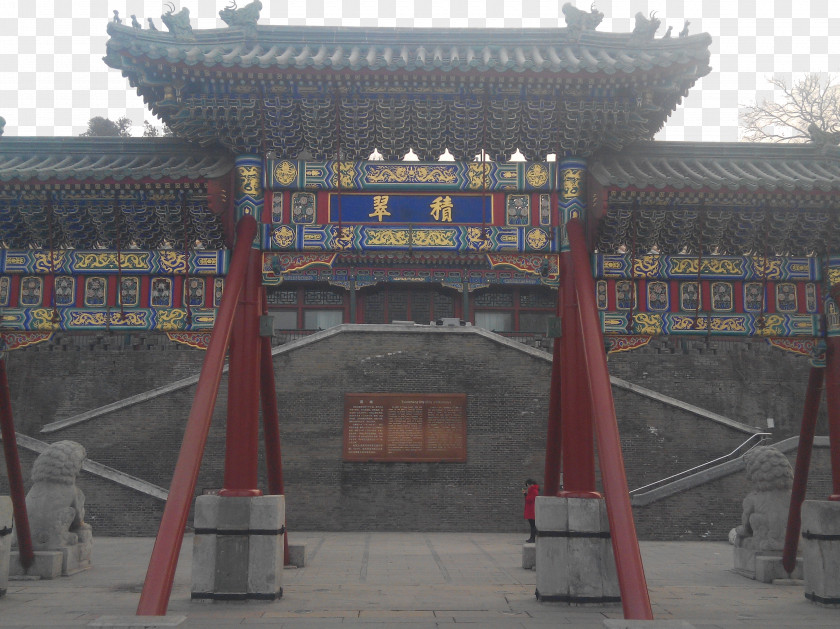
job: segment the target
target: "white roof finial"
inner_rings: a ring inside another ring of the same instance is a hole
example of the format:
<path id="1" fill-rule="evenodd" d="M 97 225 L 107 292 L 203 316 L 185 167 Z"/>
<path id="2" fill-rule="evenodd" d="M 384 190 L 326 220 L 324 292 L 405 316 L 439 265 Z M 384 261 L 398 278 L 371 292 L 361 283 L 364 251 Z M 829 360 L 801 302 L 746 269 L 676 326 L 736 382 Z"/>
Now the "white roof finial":
<path id="1" fill-rule="evenodd" d="M 384 161 L 384 156 L 379 152 L 377 148 L 374 148 L 373 152 L 369 155 L 368 160 L 371 161 Z"/>
<path id="2" fill-rule="evenodd" d="M 419 161 L 419 157 L 414 153 L 412 148 L 409 148 L 409 152 L 404 155 L 402 161 Z"/>
<path id="3" fill-rule="evenodd" d="M 509 161 L 512 162 L 526 162 L 527 160 L 525 156 L 521 152 L 517 147 L 515 152 L 510 156 Z"/>
<path id="4" fill-rule="evenodd" d="M 447 162 L 455 162 L 455 157 L 449 152 L 448 148 L 445 148 L 444 152 L 438 157 L 438 161 L 442 162 L 446 161 Z"/>

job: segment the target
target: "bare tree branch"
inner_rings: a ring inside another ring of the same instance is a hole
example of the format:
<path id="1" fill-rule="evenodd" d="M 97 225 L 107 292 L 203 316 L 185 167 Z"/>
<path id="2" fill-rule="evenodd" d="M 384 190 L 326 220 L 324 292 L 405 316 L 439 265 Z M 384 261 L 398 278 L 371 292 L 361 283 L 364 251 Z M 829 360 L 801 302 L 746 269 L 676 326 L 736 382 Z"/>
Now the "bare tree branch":
<path id="1" fill-rule="evenodd" d="M 813 124 L 819 132 L 831 133 L 840 128 L 840 87 L 831 75 L 810 74 L 790 85 L 781 77 L 771 77 L 767 81 L 783 94 L 783 102 L 764 101 L 760 104 L 743 107 L 740 117 L 743 139 L 749 141 L 785 142 L 806 142 L 812 140 L 809 128 Z"/>

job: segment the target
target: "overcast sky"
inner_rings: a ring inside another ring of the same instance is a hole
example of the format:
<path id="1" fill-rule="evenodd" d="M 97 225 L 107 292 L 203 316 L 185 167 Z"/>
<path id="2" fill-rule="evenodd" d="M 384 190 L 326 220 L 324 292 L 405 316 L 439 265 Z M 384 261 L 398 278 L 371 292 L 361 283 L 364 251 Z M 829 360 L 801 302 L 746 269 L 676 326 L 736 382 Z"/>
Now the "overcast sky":
<path id="1" fill-rule="evenodd" d="M 662 22 L 658 37 L 671 25 L 675 35 L 689 19 L 691 33 L 708 32 L 713 38 L 710 76 L 702 78 L 656 138 L 674 140 L 738 141 L 738 107 L 776 97 L 765 78 L 776 75 L 791 80 L 810 72 L 840 72 L 840 1 L 824 0 L 595 0 L 595 6 L 606 15 L 598 30 L 602 32 L 630 32 L 636 12 L 655 13 Z M 133 134 L 141 135 L 143 119 L 157 123 L 118 71 L 108 68 L 102 60 L 107 39 L 106 24 L 116 9 L 127 25 L 134 13 L 146 28 L 146 18 L 153 17 L 159 29 L 165 30 L 159 17 L 164 11 L 162 0 L 3 0 L 0 18 L 0 114 L 7 120 L 6 135 L 77 135 L 85 130 L 87 119 L 99 115 L 115 119 L 125 115 L 134 121 Z M 561 9 L 566 0 L 264 0 L 259 24 L 427 27 L 565 27 Z M 177 10 L 188 7 L 194 28 L 224 27 L 217 12 L 230 2 L 226 0 L 172 0 Z M 591 0 L 576 0 L 579 8 L 587 9 Z"/>

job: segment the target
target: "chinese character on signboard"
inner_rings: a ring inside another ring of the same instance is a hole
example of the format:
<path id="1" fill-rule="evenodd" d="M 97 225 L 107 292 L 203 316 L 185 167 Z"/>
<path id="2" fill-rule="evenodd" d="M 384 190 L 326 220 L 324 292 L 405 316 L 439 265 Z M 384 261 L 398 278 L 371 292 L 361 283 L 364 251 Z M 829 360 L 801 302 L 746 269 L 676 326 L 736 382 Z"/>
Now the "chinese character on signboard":
<path id="1" fill-rule="evenodd" d="M 380 223 L 383 221 L 383 217 L 392 215 L 387 208 L 389 197 L 384 195 L 382 196 L 373 196 L 373 212 L 368 215 L 370 217 L 376 217 Z"/>
<path id="2" fill-rule="evenodd" d="M 453 204 L 450 196 L 439 196 L 434 199 L 430 205 L 431 210 L 430 214 L 435 221 L 444 222 L 452 222 L 452 216 Z"/>

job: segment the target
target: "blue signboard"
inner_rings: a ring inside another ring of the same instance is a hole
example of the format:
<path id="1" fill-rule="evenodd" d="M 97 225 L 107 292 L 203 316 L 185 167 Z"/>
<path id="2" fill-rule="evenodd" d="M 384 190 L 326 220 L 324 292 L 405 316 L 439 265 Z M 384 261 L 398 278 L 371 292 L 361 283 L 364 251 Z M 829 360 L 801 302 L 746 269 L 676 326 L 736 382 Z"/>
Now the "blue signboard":
<path id="1" fill-rule="evenodd" d="M 430 194 L 342 194 L 339 213 L 339 194 L 329 194 L 329 210 L 330 222 L 362 223 L 459 224 L 493 224 L 492 195 Z"/>

